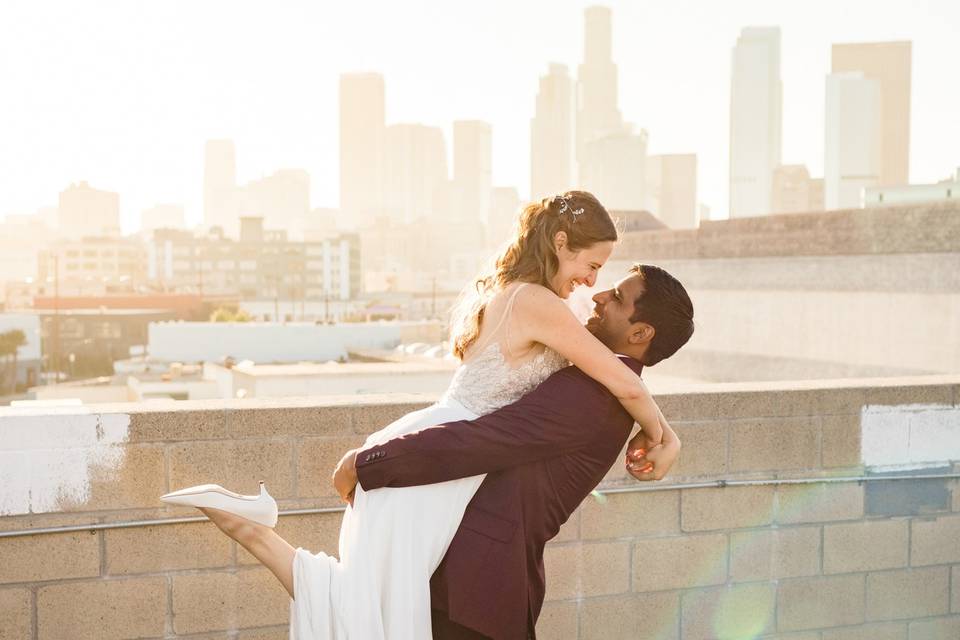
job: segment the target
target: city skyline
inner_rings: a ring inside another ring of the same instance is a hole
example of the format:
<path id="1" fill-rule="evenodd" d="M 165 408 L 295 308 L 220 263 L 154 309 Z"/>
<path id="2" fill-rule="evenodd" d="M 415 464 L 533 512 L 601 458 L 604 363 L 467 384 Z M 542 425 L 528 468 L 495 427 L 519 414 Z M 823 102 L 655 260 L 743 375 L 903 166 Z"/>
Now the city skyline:
<path id="1" fill-rule="evenodd" d="M 179 25 L 173 34 L 159 35 L 161 25 L 177 16 L 176 10 L 157 6 L 138 19 L 119 3 L 75 10 L 74 25 L 107 17 L 104 50 L 85 43 L 67 64 L 55 54 L 75 36 L 61 27 L 57 37 L 34 42 L 12 33 L 3 39 L 0 69 L 8 87 L 21 97 L 2 126 L 7 145 L 0 152 L 0 168 L 9 179 L 0 188 L 0 215 L 31 212 L 52 204 L 65 185 L 84 180 L 96 188 L 119 193 L 123 230 L 136 228 L 142 211 L 160 203 L 183 203 L 189 224 L 201 221 L 203 144 L 209 139 L 230 138 L 238 148 L 237 183 L 246 183 L 285 168 L 303 168 L 311 174 L 311 207 L 335 206 L 338 200 L 337 87 L 340 72 L 367 71 L 383 74 L 387 85 L 386 122 L 417 122 L 442 128 L 451 159 L 453 121 L 476 119 L 491 123 L 493 133 L 492 184 L 516 187 L 524 199 L 529 195 L 529 130 L 539 79 L 554 61 L 576 70 L 583 58 L 584 3 L 516 7 L 511 22 L 501 4 L 488 13 L 468 12 L 473 32 L 454 36 L 443 29 L 456 12 L 425 2 L 433 18 L 426 27 L 410 25 L 402 39 L 426 38 L 431 46 L 404 47 L 380 25 L 370 25 L 370 36 L 383 46 L 360 49 L 345 37 L 360 19 L 345 8 L 321 26 L 315 7 L 286 5 L 268 16 L 240 7 L 230 16 L 233 36 L 208 32 L 209 42 L 223 46 L 250 32 L 252 19 L 267 18 L 291 31 L 276 52 L 260 51 L 260 61 L 244 69 L 252 54 L 231 48 L 211 53 L 188 37 L 176 54 L 159 45 L 210 23 L 212 7 L 198 8 L 193 25 Z M 881 19 L 854 4 L 812 33 L 812 25 L 824 18 L 825 6 L 812 6 L 802 21 L 794 9 L 739 2 L 717 17 L 712 7 L 686 3 L 670 8 L 611 2 L 614 62 L 619 70 L 619 107 L 624 119 L 650 132 L 649 153 L 697 153 L 700 197 L 721 218 L 726 212 L 730 52 L 742 27 L 769 24 L 781 26 L 784 88 L 783 164 L 807 164 L 813 176 L 823 175 L 824 76 L 830 71 L 831 45 L 844 42 L 912 40 L 914 49 L 910 179 L 914 182 L 933 182 L 948 175 L 958 164 L 954 150 L 960 145 L 957 121 L 946 115 L 960 107 L 954 91 L 936 75 L 950 59 L 949 27 L 960 24 L 960 11 L 945 3 L 928 3 L 932 10 L 921 16 L 913 5 L 894 7 Z M 104 66 L 110 46 L 125 43 L 134 35 L 146 41 L 129 52 L 143 73 L 120 86 L 117 69 Z M 39 25 L 42 11 L 16 4 L 3 7 L 4 24 Z M 320 56 L 281 63 L 277 55 L 336 45 L 338 66 Z M 35 78 L 43 76 L 71 100 L 67 106 L 51 106 Z M 711 28 L 697 20 L 677 28 L 682 10 L 696 6 Z M 200 92 L 191 75 L 217 69 Z M 164 92 L 181 71 L 186 76 L 173 96 Z M 430 48 L 447 50 L 449 60 L 428 59 Z M 243 87 L 232 81 L 242 70 L 250 77 Z M 653 35 L 654 26 L 672 33 L 673 38 Z M 385 5 L 377 11 L 387 19 L 395 9 Z M 313 25 L 317 37 L 299 40 Z M 134 28 L 123 34 L 118 28 L 131 20 Z M 342 26 L 344 34 L 331 34 L 330 24 Z M 186 126 L 170 130 L 178 116 Z M 481 46 L 484 37 L 499 46 Z M 459 67 L 460 76 L 443 73 Z"/>

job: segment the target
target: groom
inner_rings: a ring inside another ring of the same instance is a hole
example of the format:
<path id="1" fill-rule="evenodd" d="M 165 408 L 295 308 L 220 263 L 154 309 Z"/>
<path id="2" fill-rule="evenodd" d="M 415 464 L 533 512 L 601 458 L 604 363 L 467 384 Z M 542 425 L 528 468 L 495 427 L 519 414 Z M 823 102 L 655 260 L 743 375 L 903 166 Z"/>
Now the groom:
<path id="1" fill-rule="evenodd" d="M 480 418 L 430 428 L 345 456 L 333 478 L 340 494 L 346 496 L 358 481 L 365 490 L 428 484 L 481 474 L 488 474 L 465 511 L 461 524 L 431 582 L 434 638 L 447 640 L 518 639 L 533 638 L 545 591 L 543 548 L 587 495 L 598 485 L 630 436 L 634 421 L 618 400 L 600 384 L 572 366 L 557 372 L 521 400 Z M 693 334 L 693 306 L 683 286 L 667 272 L 655 266 L 637 265 L 611 289 L 594 295 L 594 313 L 586 327 L 636 372 L 674 354 Z M 679 453 L 680 442 L 661 416 L 664 432 L 662 443 L 648 442 L 641 431 L 629 442 L 627 470 L 638 480 L 660 480 Z"/>

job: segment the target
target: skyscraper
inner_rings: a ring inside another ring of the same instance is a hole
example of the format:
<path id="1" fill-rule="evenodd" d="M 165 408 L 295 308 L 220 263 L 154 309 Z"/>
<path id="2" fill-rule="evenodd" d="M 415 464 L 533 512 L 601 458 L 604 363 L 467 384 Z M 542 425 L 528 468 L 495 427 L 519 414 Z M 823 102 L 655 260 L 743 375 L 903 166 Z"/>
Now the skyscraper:
<path id="1" fill-rule="evenodd" d="M 828 74 L 826 81 L 825 147 L 824 174 L 824 196 L 826 210 L 861 207 L 864 188 L 878 186 L 880 181 L 882 124 L 881 117 L 881 90 L 879 81 L 867 78 L 860 72 Z"/>
<path id="2" fill-rule="evenodd" d="M 699 224 L 699 209 L 697 201 L 697 156 L 693 154 L 650 155 L 647 159 L 646 181 L 647 183 L 646 196 L 647 209 L 655 215 L 665 224 L 672 229 L 682 229 L 697 228 Z"/>
<path id="3" fill-rule="evenodd" d="M 58 234 L 69 239 L 79 239 L 85 236 L 111 236 L 115 237 L 120 235 L 119 209 L 119 193 L 104 191 L 90 187 L 87 182 L 83 181 L 78 184 L 72 184 L 59 194 L 58 217 Z"/>
<path id="4" fill-rule="evenodd" d="M 585 23 L 584 60 L 578 69 L 579 99 L 577 123 L 577 161 L 582 164 L 587 144 L 602 137 L 620 133 L 622 121 L 618 105 L 618 88 L 617 69 L 612 59 L 612 24 L 610 8 L 594 6 L 585 10 Z"/>
<path id="5" fill-rule="evenodd" d="M 537 199 L 568 190 L 574 185 L 575 169 L 575 118 L 574 84 L 567 72 L 566 66 L 561 64 L 550 64 L 548 74 L 540 77 L 534 116 L 530 124 L 530 198 Z"/>
<path id="6" fill-rule="evenodd" d="M 518 222 L 521 202 L 515 187 L 493 187 L 491 201 L 491 212 L 487 235 L 490 249 L 497 249 L 501 248 L 505 243 L 514 239 L 514 229 Z"/>
<path id="7" fill-rule="evenodd" d="M 394 222 L 409 223 L 419 219 L 442 215 L 446 217 L 450 212 L 440 210 L 440 202 L 444 199 L 448 181 L 446 146 L 442 129 L 418 124 L 395 124 L 386 128 L 385 140 L 386 158 L 384 168 L 386 191 L 385 211 Z"/>
<path id="8" fill-rule="evenodd" d="M 385 89 L 382 75 L 374 73 L 341 74 L 340 81 L 340 206 L 342 218 L 356 226 L 365 226 L 371 224 L 377 216 L 383 213 L 384 193 Z"/>
<path id="9" fill-rule="evenodd" d="M 454 121 L 453 126 L 453 209 L 448 213 L 451 218 L 488 224 L 491 206 L 492 172 L 492 130 L 490 124 L 480 121 Z"/>
<path id="10" fill-rule="evenodd" d="M 647 131 L 641 130 L 637 135 L 625 130 L 618 133 L 613 133 L 592 139 L 584 145 L 580 170 L 581 186 L 595 195 L 607 209 L 634 210 L 643 208 L 644 198 L 647 140 Z"/>
<path id="11" fill-rule="evenodd" d="M 881 132 L 878 152 L 880 156 L 879 186 L 893 186 L 904 185 L 909 182 L 911 79 L 912 44 L 908 41 L 892 42 L 848 44 L 835 44 L 832 48 L 832 73 L 861 72 L 865 78 L 877 81 L 879 86 Z"/>
<path id="12" fill-rule="evenodd" d="M 243 192 L 239 212 L 243 216 L 261 217 L 263 226 L 268 229 L 286 231 L 290 237 L 299 237 L 306 217 L 310 209 L 310 180 L 308 172 L 301 169 L 285 169 L 248 183 Z"/>
<path id="13" fill-rule="evenodd" d="M 730 130 L 730 175 L 729 214 L 731 218 L 764 215 L 770 213 L 773 172 L 781 161 L 782 87 L 780 72 L 780 31 L 778 27 L 763 28 L 749 27 L 743 29 L 732 54 Z"/>
<path id="14" fill-rule="evenodd" d="M 772 195 L 772 214 L 809 212 L 823 210 L 823 179 L 811 179 L 808 169 L 805 165 L 782 165 L 774 171 Z"/>
<path id="15" fill-rule="evenodd" d="M 230 140 L 207 140 L 205 147 L 204 178 L 204 225 L 208 228 L 216 226 L 220 227 L 229 235 L 235 236 L 240 231 L 237 210 L 237 195 L 235 153 L 234 143 Z"/>
<path id="16" fill-rule="evenodd" d="M 181 229 L 185 228 L 185 222 L 184 209 L 183 205 L 173 204 L 158 204 L 141 212 L 141 231 L 147 232 L 162 228 L 172 228 Z"/>

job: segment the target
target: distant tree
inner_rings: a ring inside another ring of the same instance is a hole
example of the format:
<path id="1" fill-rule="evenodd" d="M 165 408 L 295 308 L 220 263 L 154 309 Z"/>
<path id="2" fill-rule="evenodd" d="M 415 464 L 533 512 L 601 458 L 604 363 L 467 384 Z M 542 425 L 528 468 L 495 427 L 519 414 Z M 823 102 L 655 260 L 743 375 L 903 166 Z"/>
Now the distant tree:
<path id="1" fill-rule="evenodd" d="M 212 322 L 247 322 L 251 321 L 251 317 L 246 311 L 241 309 L 239 310 L 227 307 L 219 307 L 211 313 L 210 320 Z"/>
<path id="2" fill-rule="evenodd" d="M 210 322 L 232 322 L 234 318 L 234 314 L 231 309 L 224 307 L 219 307 L 210 314 Z"/>
<path id="3" fill-rule="evenodd" d="M 17 374 L 18 352 L 20 348 L 26 345 L 26 337 L 23 331 L 19 329 L 13 329 L 0 334 L 0 356 L 4 359 L 10 378 L 9 393 L 16 393 Z"/>

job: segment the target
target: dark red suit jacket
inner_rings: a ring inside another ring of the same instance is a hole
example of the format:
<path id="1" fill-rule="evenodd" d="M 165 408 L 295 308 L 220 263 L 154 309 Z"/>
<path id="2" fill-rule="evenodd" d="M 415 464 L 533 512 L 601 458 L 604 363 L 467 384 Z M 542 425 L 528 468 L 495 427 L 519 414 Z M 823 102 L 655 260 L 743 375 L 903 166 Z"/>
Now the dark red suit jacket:
<path id="1" fill-rule="evenodd" d="M 435 483 L 485 473 L 489 474 L 467 507 L 460 526 L 442 562 L 431 580 L 432 607 L 448 612 L 450 620 L 498 640 L 525 640 L 531 636 L 546 592 L 542 549 L 581 502 L 598 484 L 617 458 L 635 423 L 617 399 L 601 385 L 573 366 L 559 371 L 519 401 L 480 418 L 434 427 L 358 452 L 356 473 L 364 490 Z M 643 365 L 625 356 L 622 360 L 639 375 Z"/>

